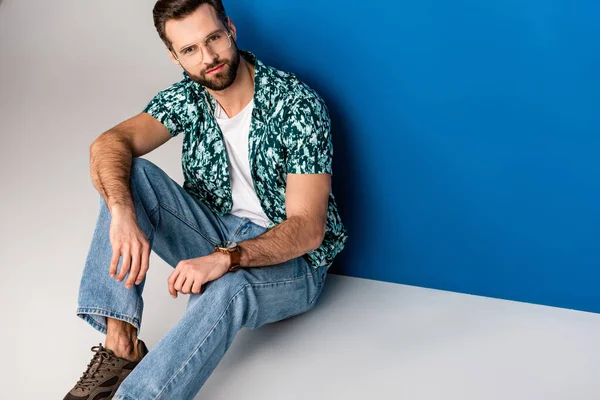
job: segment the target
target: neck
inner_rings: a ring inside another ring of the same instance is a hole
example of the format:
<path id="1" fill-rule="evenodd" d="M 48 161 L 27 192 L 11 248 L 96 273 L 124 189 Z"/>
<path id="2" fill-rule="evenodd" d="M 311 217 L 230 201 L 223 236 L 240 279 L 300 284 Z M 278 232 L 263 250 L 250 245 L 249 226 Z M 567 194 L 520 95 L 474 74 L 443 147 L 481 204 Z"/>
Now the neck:
<path id="1" fill-rule="evenodd" d="M 254 66 L 245 60 L 244 56 L 240 56 L 240 61 L 236 77 L 233 83 L 227 88 L 221 91 L 206 90 L 212 95 L 229 117 L 237 115 L 252 99 L 254 95 Z"/>

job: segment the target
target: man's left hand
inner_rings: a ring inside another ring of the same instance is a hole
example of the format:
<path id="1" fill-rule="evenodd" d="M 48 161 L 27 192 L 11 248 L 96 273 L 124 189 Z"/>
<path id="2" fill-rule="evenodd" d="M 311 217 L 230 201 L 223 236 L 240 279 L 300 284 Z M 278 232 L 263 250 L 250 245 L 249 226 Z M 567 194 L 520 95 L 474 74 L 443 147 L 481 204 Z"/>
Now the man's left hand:
<path id="1" fill-rule="evenodd" d="M 168 288 L 169 292 L 173 298 L 177 298 L 177 292 L 184 294 L 201 294 L 204 290 L 203 284 L 217 279 L 224 275 L 228 271 L 229 257 L 227 254 L 216 252 L 209 255 L 185 260 L 181 260 L 168 278 Z"/>

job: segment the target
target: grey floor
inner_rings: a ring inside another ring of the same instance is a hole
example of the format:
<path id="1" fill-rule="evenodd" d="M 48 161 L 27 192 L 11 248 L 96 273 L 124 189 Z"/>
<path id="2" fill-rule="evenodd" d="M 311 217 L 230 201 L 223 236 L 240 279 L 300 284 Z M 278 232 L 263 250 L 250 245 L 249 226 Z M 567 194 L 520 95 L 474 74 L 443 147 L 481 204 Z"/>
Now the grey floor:
<path id="1" fill-rule="evenodd" d="M 75 315 L 79 281 L 98 212 L 99 196 L 90 183 L 88 146 L 101 132 L 140 112 L 155 93 L 181 78 L 181 72 L 170 62 L 153 28 L 150 10 L 155 1 L 4 0 L 0 2 L 0 249 L 1 380 L 0 399 L 60 399 L 82 373 L 92 354 L 89 348 L 104 338 Z M 243 330 L 197 397 L 205 400 L 358 399 L 464 400 L 499 399 L 600 399 L 600 315 L 331 275 L 315 311 L 253 331 Z M 170 299 L 166 282 L 171 268 L 153 254 L 144 295 L 145 307 L 142 336 L 151 347 L 184 313 L 186 296 Z M 180 161 L 181 136 L 146 156 L 181 184 L 182 180 Z"/>
<path id="2" fill-rule="evenodd" d="M 529 400 L 600 399 L 600 343 L 600 315 L 595 314 L 347 277 L 331 275 L 318 307 L 310 313 L 254 331 L 242 331 L 197 398 L 216 400 L 235 399 L 409 399 L 413 400 L 518 399 Z"/>
<path id="3" fill-rule="evenodd" d="M 196 398 L 206 400 L 354 399 L 471 400 L 533 400 L 600 399 L 600 381 L 598 371 L 600 363 L 600 315 L 596 314 L 348 277 L 331 274 L 315 309 L 311 312 L 253 330 L 243 329 Z M 80 320 L 60 301 L 50 298 L 34 312 L 22 319 L 16 333 L 33 340 L 26 344 L 24 337 L 17 341 L 21 349 L 11 348 L 5 356 L 17 356 L 14 363 L 2 365 L 11 377 L 17 374 L 0 395 L 1 399 L 61 398 L 83 370 L 91 355 L 90 346 L 103 340 L 102 336 Z M 153 255 L 154 274 L 147 279 L 144 323 L 141 336 L 151 347 L 184 312 L 186 295 L 172 301 L 164 287 L 169 267 Z"/>

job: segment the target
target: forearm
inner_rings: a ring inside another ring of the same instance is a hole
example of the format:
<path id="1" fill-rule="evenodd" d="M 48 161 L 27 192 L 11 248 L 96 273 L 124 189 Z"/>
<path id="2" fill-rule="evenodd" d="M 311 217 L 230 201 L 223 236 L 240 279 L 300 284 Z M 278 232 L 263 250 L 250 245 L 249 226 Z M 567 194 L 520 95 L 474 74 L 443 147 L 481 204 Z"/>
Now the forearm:
<path id="1" fill-rule="evenodd" d="M 103 197 L 111 213 L 117 208 L 133 212 L 133 203 L 130 191 L 129 182 L 130 172 L 132 160 L 132 154 L 131 147 L 126 138 L 117 131 L 108 131 L 98 137 L 90 147 L 90 172 L 93 185 Z"/>
<path id="2" fill-rule="evenodd" d="M 300 256 L 311 250 L 318 248 L 322 240 L 322 233 L 313 227 L 316 225 L 311 223 L 304 218 L 292 216 L 261 235 L 248 240 L 237 243 L 242 250 L 242 254 L 240 263 L 242 267 L 264 266 L 278 264 Z"/>

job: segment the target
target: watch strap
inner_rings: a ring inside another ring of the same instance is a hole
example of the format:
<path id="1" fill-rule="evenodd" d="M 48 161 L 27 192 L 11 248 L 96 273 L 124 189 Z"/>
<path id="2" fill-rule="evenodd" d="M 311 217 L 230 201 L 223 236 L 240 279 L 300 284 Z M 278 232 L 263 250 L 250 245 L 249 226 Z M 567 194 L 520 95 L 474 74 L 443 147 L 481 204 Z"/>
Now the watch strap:
<path id="1" fill-rule="evenodd" d="M 229 256 L 229 261 L 228 272 L 235 271 L 241 267 L 240 263 L 241 259 L 241 249 L 237 245 L 231 248 L 227 248 L 216 246 L 214 247 L 214 251 L 230 255 Z"/>
<path id="2" fill-rule="evenodd" d="M 241 248 L 237 246 L 233 250 L 229 252 L 230 258 L 230 265 L 228 269 L 229 272 L 235 271 L 241 267 L 240 263 L 241 261 Z"/>

